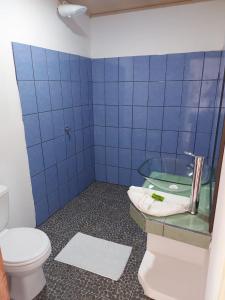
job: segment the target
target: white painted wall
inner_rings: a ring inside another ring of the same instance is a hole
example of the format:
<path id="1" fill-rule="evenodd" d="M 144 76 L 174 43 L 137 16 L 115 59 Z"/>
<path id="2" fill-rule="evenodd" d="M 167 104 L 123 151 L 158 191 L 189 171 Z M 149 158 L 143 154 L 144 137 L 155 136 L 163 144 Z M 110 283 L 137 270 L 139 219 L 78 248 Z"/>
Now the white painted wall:
<path id="1" fill-rule="evenodd" d="M 11 43 L 13 41 L 24 43 L 87 56 L 89 55 L 89 18 L 85 16 L 78 19 L 73 25 L 74 34 L 59 18 L 56 12 L 57 4 L 57 0 L 0 0 L 0 183 L 9 187 L 10 195 L 10 221 L 9 226 L 34 226 L 35 222 L 33 201 L 26 148 L 20 103 L 15 74 Z"/>
<path id="2" fill-rule="evenodd" d="M 224 155 L 219 188 L 218 195 L 216 212 L 215 217 L 214 227 L 211 246 L 211 250 L 209 263 L 207 283 L 205 300 L 219 299 L 220 288 L 222 290 L 222 283 L 224 274 L 223 270 L 225 266 L 225 183 L 225 155 Z M 225 298 L 225 294 L 221 300 Z"/>
<path id="3" fill-rule="evenodd" d="M 215 50 L 221 50 L 223 45 L 225 29 L 225 0 L 213 0 L 213 1 L 161 8 L 126 13 L 108 16 L 96 17 L 91 18 L 91 54 L 92 58 L 121 56 L 158 54 Z"/>

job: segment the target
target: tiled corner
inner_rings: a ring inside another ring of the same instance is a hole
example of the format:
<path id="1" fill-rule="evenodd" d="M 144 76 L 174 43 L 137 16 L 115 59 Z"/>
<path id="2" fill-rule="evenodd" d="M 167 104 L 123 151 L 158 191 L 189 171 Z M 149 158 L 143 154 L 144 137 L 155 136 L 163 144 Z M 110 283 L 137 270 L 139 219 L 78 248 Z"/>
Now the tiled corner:
<path id="1" fill-rule="evenodd" d="M 92 118 L 89 114 L 92 110 L 92 94 L 92 89 L 87 88 L 89 84 L 88 79 L 92 83 L 90 74 L 88 78 L 88 60 L 74 55 L 32 46 L 20 44 L 13 44 L 14 57 L 23 117 L 33 194 L 35 203 L 36 219 L 37 224 L 44 222 L 47 218 L 63 206 L 91 183 L 94 179 L 93 168 L 94 170 L 93 140 L 94 130 L 90 127 L 93 126 Z M 69 133 L 65 135 L 65 127 L 69 127 Z"/>

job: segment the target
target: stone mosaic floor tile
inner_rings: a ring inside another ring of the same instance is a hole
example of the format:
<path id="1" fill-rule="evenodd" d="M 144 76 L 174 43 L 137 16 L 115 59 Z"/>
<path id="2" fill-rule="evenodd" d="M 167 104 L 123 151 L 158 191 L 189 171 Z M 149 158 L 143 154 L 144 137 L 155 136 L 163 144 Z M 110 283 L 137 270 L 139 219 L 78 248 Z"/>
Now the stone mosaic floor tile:
<path id="1" fill-rule="evenodd" d="M 144 296 L 143 291 L 138 281 L 137 275 L 140 264 L 144 254 L 146 242 L 146 234 L 142 232 L 129 216 L 129 200 L 126 192 L 127 188 L 123 186 L 96 182 L 91 185 L 83 192 L 61 210 L 56 213 L 45 223 L 40 226 L 40 229 L 47 233 L 51 241 L 52 247 L 52 253 L 44 266 L 44 270 L 46 275 L 47 285 L 43 291 L 37 296 L 35 300 L 113 300 L 139 300 L 150 299 Z M 133 247 L 132 252 L 124 272 L 119 280 L 115 282 L 111 280 L 81 269 L 55 261 L 54 258 L 75 234 L 79 231 L 93 236 Z"/>

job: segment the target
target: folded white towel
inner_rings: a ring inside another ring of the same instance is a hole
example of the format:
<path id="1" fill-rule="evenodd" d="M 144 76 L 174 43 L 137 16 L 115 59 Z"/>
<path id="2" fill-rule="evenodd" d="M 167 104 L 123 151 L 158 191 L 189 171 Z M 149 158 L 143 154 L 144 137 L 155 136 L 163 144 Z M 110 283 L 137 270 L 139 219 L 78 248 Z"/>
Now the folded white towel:
<path id="1" fill-rule="evenodd" d="M 188 211 L 190 204 L 190 198 L 186 197 L 163 192 L 156 191 L 152 189 L 139 187 L 131 186 L 127 192 L 130 199 L 135 206 L 141 211 L 147 214 L 159 217 L 161 216 L 165 216 L 182 213 Z M 153 193 L 159 194 L 164 197 L 164 201 L 157 201 L 151 197 Z"/>

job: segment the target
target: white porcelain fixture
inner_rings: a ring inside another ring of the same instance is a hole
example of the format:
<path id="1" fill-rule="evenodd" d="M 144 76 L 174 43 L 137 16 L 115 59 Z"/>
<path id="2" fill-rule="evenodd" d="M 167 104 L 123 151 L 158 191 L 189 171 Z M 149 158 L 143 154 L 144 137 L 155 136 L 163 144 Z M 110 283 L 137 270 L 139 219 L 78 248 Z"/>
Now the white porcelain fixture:
<path id="1" fill-rule="evenodd" d="M 58 12 L 61 17 L 66 17 L 71 18 L 73 16 L 78 16 L 84 14 L 87 10 L 88 9 L 84 6 L 75 4 L 69 4 L 65 2 L 64 3 L 58 6 Z"/>
<path id="2" fill-rule="evenodd" d="M 16 300 L 31 300 L 42 290 L 46 283 L 45 277 L 43 271 L 42 266 L 51 253 L 51 246 L 50 241 L 47 235 L 39 229 L 23 227 L 19 228 L 7 229 L 9 206 L 9 196 L 7 188 L 3 186 L 0 186 L 0 246 L 3 257 L 4 267 L 9 279 L 10 295 L 11 299 Z"/>
<path id="3" fill-rule="evenodd" d="M 209 253 L 208 250 L 171 239 L 165 237 L 152 234 L 147 234 L 147 248 L 138 272 L 138 279 L 143 288 L 145 295 L 156 300 L 204 300 L 204 295 Z"/>

